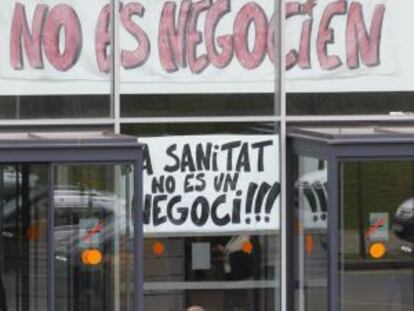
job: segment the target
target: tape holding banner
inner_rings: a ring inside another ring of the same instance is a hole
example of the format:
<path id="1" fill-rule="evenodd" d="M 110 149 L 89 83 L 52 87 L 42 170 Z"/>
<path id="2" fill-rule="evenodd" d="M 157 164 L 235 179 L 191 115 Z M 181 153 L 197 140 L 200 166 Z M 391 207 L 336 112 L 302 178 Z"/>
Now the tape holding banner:
<path id="1" fill-rule="evenodd" d="M 174 136 L 142 139 L 141 142 L 147 145 L 144 163 L 144 233 L 180 233 L 211 232 L 272 231 L 279 230 L 279 196 L 280 190 L 278 160 L 278 137 L 273 135 L 233 136 L 211 135 L 213 136 Z"/>

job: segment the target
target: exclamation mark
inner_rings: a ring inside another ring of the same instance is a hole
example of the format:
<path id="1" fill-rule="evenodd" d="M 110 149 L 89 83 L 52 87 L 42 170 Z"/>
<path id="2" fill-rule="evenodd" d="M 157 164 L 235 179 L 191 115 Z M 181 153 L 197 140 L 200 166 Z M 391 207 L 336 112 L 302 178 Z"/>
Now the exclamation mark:
<path id="1" fill-rule="evenodd" d="M 271 212 L 275 202 L 280 193 L 280 184 L 276 182 L 275 182 L 270 191 L 265 204 L 265 222 L 270 222 L 270 216 L 269 216 Z"/>
<path id="2" fill-rule="evenodd" d="M 262 183 L 257 194 L 257 196 L 255 206 L 256 221 L 259 222 L 261 221 L 261 215 L 264 198 L 268 192 L 271 187 L 268 183 Z"/>
<path id="3" fill-rule="evenodd" d="M 246 224 L 250 224 L 251 220 L 249 216 L 251 214 L 252 210 L 252 205 L 254 196 L 258 186 L 254 183 L 250 183 L 250 186 L 249 184 L 246 200 Z"/>

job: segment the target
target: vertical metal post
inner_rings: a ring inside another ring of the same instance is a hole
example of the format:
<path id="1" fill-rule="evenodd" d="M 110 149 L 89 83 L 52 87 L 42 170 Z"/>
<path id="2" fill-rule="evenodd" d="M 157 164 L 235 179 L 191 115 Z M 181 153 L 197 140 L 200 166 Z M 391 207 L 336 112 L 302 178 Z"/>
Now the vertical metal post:
<path id="1" fill-rule="evenodd" d="M 111 234 L 113 234 L 113 252 L 114 256 L 113 263 L 113 272 L 112 285 L 110 287 L 114 294 L 114 298 L 112 310 L 116 311 L 120 311 L 121 301 L 121 294 L 120 296 L 121 288 L 121 271 L 120 267 L 121 263 L 120 256 L 117 255 L 121 252 L 120 240 L 121 230 L 125 229 L 121 227 L 118 219 L 120 219 L 117 215 L 121 213 L 122 204 L 118 204 L 119 200 L 116 200 L 114 215 L 113 228 Z M 122 180 L 122 166 L 117 164 L 112 164 L 112 176 L 114 184 L 114 192 L 117 198 L 122 198 L 122 194 L 121 192 L 123 188 L 121 184 Z M 125 204 L 125 208 L 127 208 L 128 204 Z M 125 197 L 126 201 L 129 197 Z"/>
<path id="2" fill-rule="evenodd" d="M 4 164 L 0 165 L 0 232 L 3 232 L 4 222 L 4 211 L 5 199 L 4 190 L 5 192 L 4 185 Z M 0 275 L 2 275 L 4 267 L 4 252 L 0 252 Z M 0 235 L 0 248 L 2 251 L 4 247 L 3 244 L 4 240 L 3 239 L 3 235 Z"/>
<path id="3" fill-rule="evenodd" d="M 143 186 L 142 179 L 143 157 L 141 149 L 134 164 L 134 198 L 133 202 L 134 228 L 134 299 L 134 311 L 144 311 L 143 296 L 144 298 L 143 284 L 144 280 L 143 275 L 144 271 L 143 266 L 143 211 Z"/>
<path id="4" fill-rule="evenodd" d="M 293 310 L 293 306 L 294 307 L 292 298 L 294 293 L 294 284 L 293 279 L 294 275 L 293 270 L 293 243 L 294 245 L 293 236 L 292 231 L 291 233 L 293 215 L 291 210 L 291 213 L 287 214 L 285 218 L 286 224 L 286 237 L 289 241 L 289 243 L 286 243 L 286 267 L 285 265 L 286 273 L 286 299 L 285 297 L 286 310 Z M 286 157 L 291 159 L 286 165 L 286 211 L 288 206 L 293 210 L 294 205 L 293 198 L 294 171 L 293 167 L 294 163 L 294 156 L 290 149 L 288 145 L 286 145 Z"/>
<path id="5" fill-rule="evenodd" d="M 119 35 L 119 27 L 120 19 L 119 15 L 120 7 L 120 0 L 111 0 L 111 82 L 111 116 L 114 120 L 114 133 L 120 133 L 120 56 L 119 45 L 120 40 Z"/>
<path id="6" fill-rule="evenodd" d="M 21 202 L 22 202 L 20 211 L 21 215 L 21 234 L 26 233 L 30 225 L 31 221 L 31 210 L 29 192 L 30 191 L 29 182 L 30 167 L 29 164 L 21 164 Z M 31 259 L 30 244 L 28 239 L 23 239 L 21 247 L 22 253 L 19 255 L 27 259 L 21 265 L 22 278 L 21 291 L 22 310 L 26 311 L 30 309 L 30 281 L 34 278 L 30 276 L 30 263 Z M 37 275 L 34 276 L 36 279 Z M 27 280 L 26 277 L 29 277 Z"/>
<path id="7" fill-rule="evenodd" d="M 54 165 L 50 163 L 48 165 L 48 191 L 47 189 L 48 197 L 48 218 L 47 251 L 48 264 L 47 265 L 47 281 L 47 311 L 53 311 L 55 303 L 54 288 L 54 225 L 54 171 Z"/>
<path id="8" fill-rule="evenodd" d="M 339 164 L 335 155 L 331 155 L 328 159 L 328 235 L 328 309 L 330 311 L 335 311 L 339 310 L 340 294 L 339 260 L 339 223 L 340 219 L 339 186 Z"/>
<path id="9" fill-rule="evenodd" d="M 288 210 L 287 199 L 286 159 L 287 145 L 286 104 L 285 81 L 285 60 L 284 56 L 285 46 L 285 1 L 281 0 L 276 0 L 276 8 L 275 15 L 278 11 L 279 20 L 278 25 L 280 30 L 276 32 L 278 49 L 275 63 L 276 70 L 275 74 L 278 74 L 278 78 L 275 84 L 279 86 L 279 96 L 277 98 L 280 103 L 280 164 L 280 180 L 281 184 L 280 203 L 280 220 L 281 258 L 280 272 L 281 286 L 280 292 L 281 298 L 281 311 L 291 311 L 288 309 L 289 301 L 289 287 L 288 258 L 289 248 L 288 244 L 289 240 L 288 232 L 288 221 L 287 214 L 292 212 Z"/>
<path id="10" fill-rule="evenodd" d="M 286 310 L 294 310 L 295 306 L 295 275 L 294 271 L 295 267 L 295 238 L 293 229 L 294 225 L 295 199 L 294 199 L 296 190 L 294 186 L 296 177 L 297 177 L 298 165 L 297 157 L 292 150 L 287 139 L 286 152 L 286 157 L 291 160 L 286 162 L 286 185 L 287 189 L 286 194 L 286 236 L 287 240 L 286 247 L 286 293 L 287 297 L 285 302 L 286 306 Z"/>
<path id="11" fill-rule="evenodd" d="M 15 203 L 16 215 L 15 220 L 16 230 L 15 234 L 17 236 L 21 234 L 21 194 L 19 172 L 19 165 L 15 163 L 14 167 L 16 175 L 15 184 L 15 195 L 16 199 Z M 20 266 L 16 270 L 15 280 L 16 284 L 15 295 L 16 310 L 21 310 L 21 271 Z M 19 255 L 21 255 L 22 251 L 21 243 L 21 239 L 19 239 L 17 245 Z"/>

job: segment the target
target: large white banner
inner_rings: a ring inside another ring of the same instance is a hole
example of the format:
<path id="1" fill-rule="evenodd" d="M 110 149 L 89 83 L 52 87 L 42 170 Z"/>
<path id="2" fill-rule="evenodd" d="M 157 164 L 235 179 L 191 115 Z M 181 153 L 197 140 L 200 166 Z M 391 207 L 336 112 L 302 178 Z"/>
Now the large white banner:
<path id="1" fill-rule="evenodd" d="M 153 83 L 192 85 L 215 83 L 271 83 L 274 79 L 274 51 L 280 47 L 275 40 L 274 0 L 201 0 L 197 1 L 187 0 L 124 0 L 120 12 L 121 81 L 132 84 Z M 100 81 L 109 79 L 110 61 L 109 41 L 110 37 L 110 9 L 109 0 L 1 0 L 0 5 L 0 75 L 1 79 L 34 80 L 40 85 L 44 81 L 72 80 L 77 81 Z M 392 38 L 388 20 L 388 0 L 302 0 L 286 2 L 287 48 L 285 55 L 288 73 L 286 77 L 296 79 L 318 79 L 376 74 L 391 74 L 395 72 Z M 75 91 L 71 85 L 67 85 L 67 94 Z M 253 91 L 245 88 L 239 88 L 235 91 Z M 103 92 L 96 87 L 96 92 Z M 30 93 L 30 88 L 23 91 Z"/>
<path id="2" fill-rule="evenodd" d="M 279 230 L 279 195 L 280 191 L 279 174 L 279 149 L 277 136 L 265 135 L 245 136 L 215 135 L 213 136 L 174 136 L 142 139 L 141 142 L 147 145 L 144 162 L 144 230 L 146 234 L 212 232 L 217 233 L 249 231 Z"/>

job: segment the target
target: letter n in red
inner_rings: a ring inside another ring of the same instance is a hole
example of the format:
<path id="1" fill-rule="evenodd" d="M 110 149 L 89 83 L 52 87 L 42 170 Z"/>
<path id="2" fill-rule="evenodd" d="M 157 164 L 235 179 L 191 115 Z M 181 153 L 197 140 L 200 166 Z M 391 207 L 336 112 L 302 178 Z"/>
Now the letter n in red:
<path id="1" fill-rule="evenodd" d="M 192 0 L 184 0 L 181 4 L 178 20 L 177 27 L 175 25 L 176 2 L 170 1 L 166 2 L 161 13 L 160 26 L 158 41 L 160 60 L 163 68 L 168 72 L 174 72 L 178 70 L 178 66 L 184 68 L 186 64 L 185 59 L 186 61 L 185 45 L 186 47 L 185 37 L 187 29 L 187 24 L 188 18 L 192 5 Z"/>
<path id="2" fill-rule="evenodd" d="M 20 70 L 24 68 L 23 59 L 23 51 L 22 41 L 26 52 L 27 58 L 29 63 L 32 68 L 40 69 L 43 68 L 42 49 L 42 34 L 44 23 L 49 6 L 41 4 L 37 5 L 32 22 L 32 31 L 31 33 L 28 24 L 24 5 L 16 2 L 12 23 L 10 42 L 10 62 L 12 67 L 17 70 Z"/>
<path id="3" fill-rule="evenodd" d="M 351 69 L 355 69 L 359 67 L 359 57 L 361 57 L 362 62 L 367 66 L 378 66 L 380 63 L 380 49 L 382 28 L 385 10 L 385 5 L 380 5 L 376 6 L 371 23 L 370 34 L 368 35 L 365 24 L 363 14 L 363 9 L 361 3 L 352 3 L 349 10 L 347 23 L 346 36 L 347 66 Z"/>

